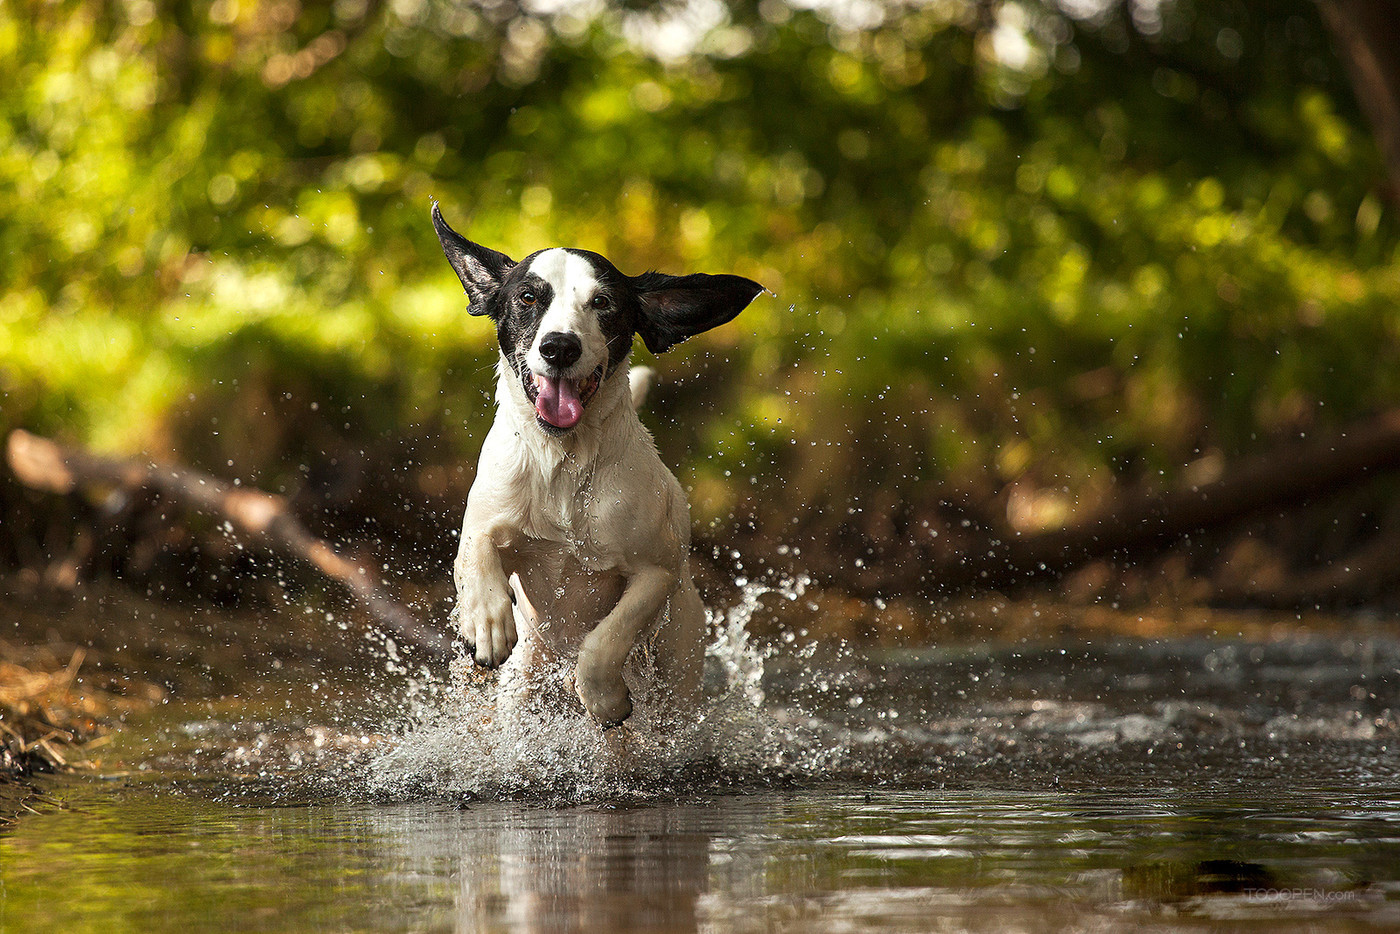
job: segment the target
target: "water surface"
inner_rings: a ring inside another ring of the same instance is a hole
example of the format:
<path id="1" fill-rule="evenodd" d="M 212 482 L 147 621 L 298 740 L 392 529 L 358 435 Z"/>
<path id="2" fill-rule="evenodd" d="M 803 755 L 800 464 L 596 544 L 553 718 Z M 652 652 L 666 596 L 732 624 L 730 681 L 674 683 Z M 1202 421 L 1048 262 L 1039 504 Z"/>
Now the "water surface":
<path id="1" fill-rule="evenodd" d="M 167 705 L 117 738 L 94 773 L 45 779 L 35 808 L 0 838 L 0 931 L 477 930 L 741 931 L 1368 930 L 1400 928 L 1400 758 L 1396 754 L 1400 642 L 1382 633 L 1348 637 L 1297 634 L 1271 639 L 1077 639 L 1008 645 L 836 652 L 784 643 L 760 650 L 732 617 L 711 646 L 710 701 L 686 727 L 633 724 L 605 735 L 583 717 L 552 712 L 503 716 L 487 683 L 460 670 L 447 680 L 405 670 L 362 697 L 303 683 L 212 701 Z"/>

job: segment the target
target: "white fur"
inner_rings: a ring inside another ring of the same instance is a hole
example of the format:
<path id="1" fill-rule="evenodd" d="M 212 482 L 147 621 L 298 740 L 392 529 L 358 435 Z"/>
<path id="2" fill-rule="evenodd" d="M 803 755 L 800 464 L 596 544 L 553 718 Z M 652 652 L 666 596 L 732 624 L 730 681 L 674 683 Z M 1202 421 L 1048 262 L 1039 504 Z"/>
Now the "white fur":
<path id="1" fill-rule="evenodd" d="M 582 341 L 581 358 L 561 375 L 571 378 L 584 377 L 593 372 L 607 360 L 607 345 L 596 315 L 588 309 L 588 302 L 600 286 L 590 265 L 582 258 L 565 250 L 556 248 L 544 251 L 531 262 L 529 271 L 550 284 L 554 296 L 541 320 L 526 361 L 533 373 L 543 373 L 551 370 L 539 351 L 540 341 L 548 334 L 559 332 L 575 334 Z"/>
<path id="2" fill-rule="evenodd" d="M 503 356 L 498 365 L 498 413 L 482 448 L 477 475 L 469 496 L 454 573 L 459 598 L 455 615 L 480 664 L 508 664 L 506 678 L 524 682 L 576 657 L 573 685 L 587 712 L 606 727 L 624 721 L 633 707 L 623 672 L 633 648 L 645 641 L 655 669 L 648 673 L 678 707 L 699 696 L 705 616 L 689 567 L 689 511 L 680 485 L 663 464 L 633 405 L 626 362 L 602 383 L 574 430 L 557 437 L 541 431 L 518 377 Z M 542 335 L 554 320 L 583 338 L 585 359 L 574 369 L 587 373 L 607 356 L 596 318 L 590 322 L 603 354 L 593 360 L 586 305 L 591 273 L 580 278 L 575 264 L 588 265 L 565 251 L 547 251 L 530 268 L 551 283 L 556 294 L 539 330 Z M 635 680 L 643 675 L 634 663 L 630 676 Z"/>

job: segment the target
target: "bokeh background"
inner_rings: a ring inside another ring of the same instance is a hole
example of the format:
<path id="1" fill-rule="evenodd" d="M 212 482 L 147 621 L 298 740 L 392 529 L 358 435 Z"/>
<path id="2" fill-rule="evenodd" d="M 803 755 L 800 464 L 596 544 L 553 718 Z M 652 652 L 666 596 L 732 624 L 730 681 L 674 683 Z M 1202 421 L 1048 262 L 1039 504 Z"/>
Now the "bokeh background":
<path id="1" fill-rule="evenodd" d="M 109 455 L 180 464 L 287 497 L 292 512 L 425 608 L 447 598 L 447 570 L 478 447 L 492 415 L 493 329 L 472 316 L 428 222 L 434 199 L 459 231 L 515 257 L 554 244 L 605 252 L 623 270 L 739 272 L 771 289 L 736 321 L 651 362 L 662 376 L 645 419 L 691 495 L 699 555 L 802 570 L 862 596 L 937 592 L 927 568 L 997 536 L 1051 531 L 1130 493 L 1168 490 L 1400 406 L 1400 271 L 1396 192 L 1335 29 L 1376 4 L 1298 0 L 931 0 L 927 2 L 508 0 L 14 0 L 0 5 L 0 433 L 20 428 Z M 61 498 L 28 489 L 0 470 L 0 568 L 54 585 L 113 580 L 152 592 L 236 602 L 256 597 L 252 577 L 295 588 L 297 573 L 159 499 L 84 489 Z M 1117 554 L 1055 580 L 1071 599 L 1209 601 L 1308 573 L 1400 537 L 1394 482 L 1377 472 L 1301 503 L 1287 503 L 1141 554 Z M 1400 573 L 1392 560 L 1345 586 L 1290 600 L 1385 604 Z"/>

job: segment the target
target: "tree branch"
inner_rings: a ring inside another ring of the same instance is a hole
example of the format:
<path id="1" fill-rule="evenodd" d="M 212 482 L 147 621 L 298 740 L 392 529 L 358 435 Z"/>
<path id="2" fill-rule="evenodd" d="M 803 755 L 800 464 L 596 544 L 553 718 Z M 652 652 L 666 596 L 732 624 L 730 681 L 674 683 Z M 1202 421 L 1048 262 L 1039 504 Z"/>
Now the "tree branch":
<path id="1" fill-rule="evenodd" d="M 1007 586 L 1062 574 L 1096 559 L 1148 553 L 1173 545 L 1188 536 L 1274 509 L 1294 506 L 1387 471 L 1400 470 L 1400 409 L 1395 409 L 1336 434 L 1295 442 L 1273 451 L 1218 466 L 1209 477 L 1196 477 L 1165 491 L 1128 490 L 1097 509 L 1058 528 L 1022 533 L 1006 528 L 973 532 L 953 551 L 934 553 L 916 547 L 894 562 L 871 562 L 851 580 L 848 567 L 842 579 L 847 590 L 856 595 L 887 596 L 910 589 L 910 567 L 916 567 L 923 587 L 932 594 L 961 588 Z M 1396 562 L 1387 554 L 1376 554 L 1354 568 L 1319 572 L 1291 585 L 1286 596 L 1296 596 L 1304 585 L 1331 590 L 1354 584 L 1357 573 L 1389 567 Z"/>
<path id="2" fill-rule="evenodd" d="M 408 610 L 388 596 L 373 581 L 365 569 L 337 553 L 331 545 L 311 534 L 287 509 L 285 499 L 261 491 L 235 487 L 197 470 L 102 457 L 16 429 L 9 435 L 7 449 L 8 461 L 17 478 L 31 488 L 64 494 L 85 486 L 113 486 L 154 491 L 191 511 L 224 518 L 239 535 L 299 559 L 345 589 L 384 628 L 399 639 L 438 656 L 447 656 L 452 641 L 441 632 L 420 623 Z"/>

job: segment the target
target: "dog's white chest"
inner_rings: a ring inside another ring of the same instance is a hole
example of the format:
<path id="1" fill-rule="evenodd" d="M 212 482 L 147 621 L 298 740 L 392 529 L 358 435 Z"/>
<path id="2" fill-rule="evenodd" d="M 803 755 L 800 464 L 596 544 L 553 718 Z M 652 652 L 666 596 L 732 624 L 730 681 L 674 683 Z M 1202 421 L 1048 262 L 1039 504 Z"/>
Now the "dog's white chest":
<path id="1" fill-rule="evenodd" d="M 599 497 L 591 482 L 566 477 L 544 485 L 526 506 L 521 524 L 522 543 L 517 550 L 533 554 L 552 563 L 569 563 L 576 567 L 595 573 L 605 572 L 617 566 L 616 537 L 610 527 L 616 524 L 616 516 Z"/>

